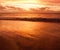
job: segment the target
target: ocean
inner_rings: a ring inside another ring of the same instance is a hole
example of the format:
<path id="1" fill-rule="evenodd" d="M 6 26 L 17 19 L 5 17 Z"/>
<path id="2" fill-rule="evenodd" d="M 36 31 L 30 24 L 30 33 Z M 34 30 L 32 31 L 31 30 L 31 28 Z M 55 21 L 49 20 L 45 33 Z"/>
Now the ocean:
<path id="1" fill-rule="evenodd" d="M 59 50 L 60 48 L 60 23 L 50 22 L 42 22 L 28 21 L 20 21 L 14 20 L 16 21 L 12 20 L 0 20 L 0 36 L 1 38 L 0 39 L 1 43 L 0 41 L 1 46 L 0 44 L 1 48 L 0 46 L 1 49 L 12 50 Z M 55 13 L 55 14 L 50 13 L 52 14 L 23 14 L 25 15 L 21 14 L 1 14 L 0 17 L 4 17 L 2 18 L 7 17 L 13 17 L 16 18 L 14 17 L 25 18 L 58 18 L 59 19 L 60 18 L 60 14 L 56 13 L 58 14 Z"/>

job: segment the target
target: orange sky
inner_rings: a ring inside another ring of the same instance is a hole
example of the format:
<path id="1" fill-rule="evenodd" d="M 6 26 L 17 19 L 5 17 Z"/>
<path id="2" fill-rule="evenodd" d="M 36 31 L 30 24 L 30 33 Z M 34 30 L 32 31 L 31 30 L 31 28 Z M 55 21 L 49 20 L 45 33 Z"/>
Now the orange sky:
<path id="1" fill-rule="evenodd" d="M 1 3 L 4 3 L 4 2 L 7 3 L 7 6 L 9 3 L 10 5 L 12 4 L 13 5 L 14 3 L 13 2 L 18 2 L 18 4 L 22 3 L 22 2 L 31 1 L 30 3 L 39 3 L 41 7 L 41 5 L 44 5 L 44 6 L 50 6 L 55 8 L 55 6 L 58 7 L 60 9 L 60 0 L 0 0 Z M 29 2 L 27 2 L 28 4 Z M 36 2 L 33 2 L 36 1 Z M 10 3 L 9 2 L 10 2 Z M 12 3 L 11 2 L 12 2 Z"/>
<path id="2" fill-rule="evenodd" d="M 44 2 L 41 4 L 50 5 L 55 5 L 60 6 L 60 0 L 37 0 L 40 2 Z M 19 1 L 28 1 L 26 0 L 0 0 L 0 2 L 11 1 L 16 1 L 14 2 Z M 32 1 L 33 1 L 34 0 L 32 0 Z"/>

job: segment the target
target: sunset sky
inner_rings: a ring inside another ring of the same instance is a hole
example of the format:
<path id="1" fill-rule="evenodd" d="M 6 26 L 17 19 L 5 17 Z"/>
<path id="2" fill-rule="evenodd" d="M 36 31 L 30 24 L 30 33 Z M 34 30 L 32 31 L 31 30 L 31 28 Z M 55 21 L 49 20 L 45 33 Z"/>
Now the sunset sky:
<path id="1" fill-rule="evenodd" d="M 60 5 L 60 0 L 38 0 L 36 1 L 43 2 L 46 4 L 51 5 L 58 5 L 56 6 Z M 0 0 L 0 2 L 11 1 L 28 1 L 26 0 Z M 32 1 L 33 1 L 34 0 L 32 0 Z"/>
<path id="2" fill-rule="evenodd" d="M 28 3 L 26 4 L 31 3 L 35 4 L 35 3 L 40 5 L 41 7 L 45 6 L 48 7 L 52 7 L 53 10 L 54 8 L 60 10 L 60 0 L 0 0 L 0 3 L 6 3 L 3 5 L 15 5 L 23 3 Z M 31 5 L 26 5 L 29 6 Z M 24 6 L 26 6 L 25 4 Z M 36 4 L 36 6 L 37 6 L 37 5 Z M 33 7 L 33 6 L 32 5 L 32 7 Z"/>

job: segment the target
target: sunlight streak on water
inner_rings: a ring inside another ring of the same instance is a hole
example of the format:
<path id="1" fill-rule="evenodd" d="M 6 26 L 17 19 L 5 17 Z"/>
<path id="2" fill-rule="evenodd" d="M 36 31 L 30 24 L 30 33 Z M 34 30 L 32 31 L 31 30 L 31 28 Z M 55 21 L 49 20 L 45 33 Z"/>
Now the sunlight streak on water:
<path id="1" fill-rule="evenodd" d="M 0 25 L 1 26 L 0 29 L 1 31 L 10 32 L 14 32 L 13 35 L 14 33 L 24 37 L 30 37 L 28 38 L 38 39 L 44 37 L 48 35 L 53 36 L 60 37 L 60 33 L 59 35 L 60 31 L 59 28 L 60 28 L 59 24 L 54 23 L 50 23 L 40 22 L 35 22 L 21 21 L 0 21 L 1 22 Z M 12 35 L 8 33 L 9 37 L 11 35 L 12 37 Z M 57 33 L 57 34 L 56 35 L 56 33 Z"/>
<path id="2" fill-rule="evenodd" d="M 26 21 L 1 21 L 1 27 L 0 27 L 0 30 L 3 30 L 3 31 L 12 31 L 12 32 L 16 32 L 19 35 L 27 37 L 34 38 L 34 36 L 38 36 L 38 34 L 40 34 L 40 33 L 38 33 L 37 29 L 39 28 L 37 27 L 38 26 L 38 23 L 35 23 L 35 22 L 26 22 Z M 44 26 L 41 24 L 40 27 Z M 38 33 L 38 34 L 37 33 Z"/>

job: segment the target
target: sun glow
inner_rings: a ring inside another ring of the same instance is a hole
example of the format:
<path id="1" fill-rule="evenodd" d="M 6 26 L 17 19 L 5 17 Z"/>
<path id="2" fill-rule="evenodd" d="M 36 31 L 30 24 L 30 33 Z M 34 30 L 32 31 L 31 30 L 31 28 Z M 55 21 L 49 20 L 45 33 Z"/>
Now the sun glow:
<path id="1" fill-rule="evenodd" d="M 11 1 L 10 3 L 10 1 L 5 3 L 4 5 L 8 5 L 12 6 L 19 7 L 25 10 L 30 10 L 32 8 L 36 8 L 43 7 L 42 2 L 39 2 L 39 0 L 20 0 L 15 2 Z"/>
<path id="2" fill-rule="evenodd" d="M 37 3 L 40 1 L 36 0 L 22 0 L 20 3 L 22 4 L 19 4 L 19 8 L 20 7 L 26 10 L 30 10 L 32 8 L 37 8 L 41 6 Z"/>
<path id="3" fill-rule="evenodd" d="M 27 4 L 21 4 L 16 6 L 26 10 L 30 10 L 32 8 L 37 8 L 41 6 L 37 4 L 31 4 L 25 3 Z"/>

